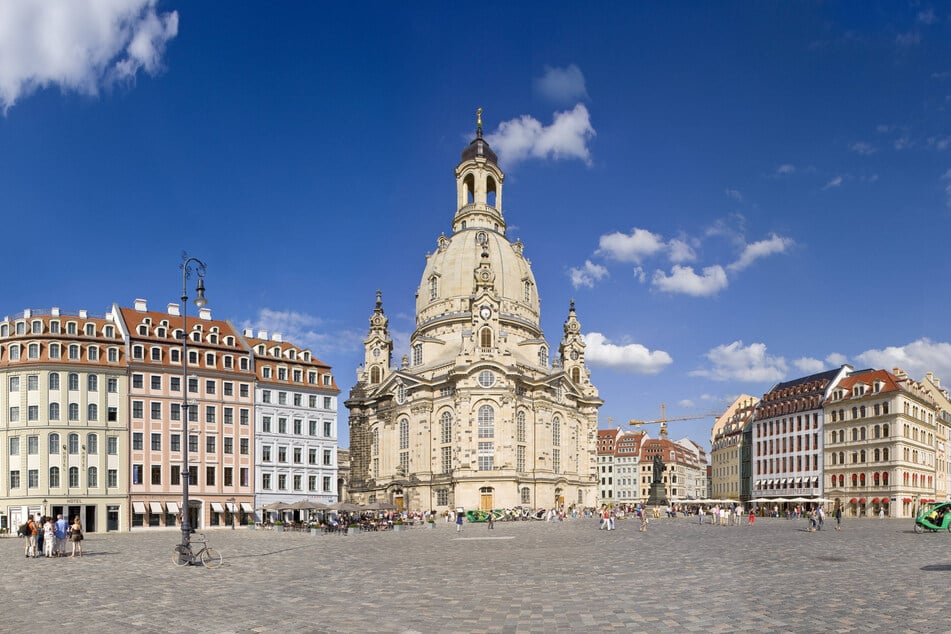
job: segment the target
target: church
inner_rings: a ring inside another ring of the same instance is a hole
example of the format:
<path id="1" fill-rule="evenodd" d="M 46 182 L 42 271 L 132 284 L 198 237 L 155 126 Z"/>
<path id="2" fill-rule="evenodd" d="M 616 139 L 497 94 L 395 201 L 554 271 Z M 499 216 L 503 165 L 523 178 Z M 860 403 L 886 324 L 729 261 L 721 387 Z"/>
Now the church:
<path id="1" fill-rule="evenodd" d="M 365 359 L 348 399 L 351 469 L 349 487 L 351 500 L 360 503 L 388 503 L 412 511 L 459 509 L 594 507 L 597 493 L 596 451 L 598 410 L 602 403 L 585 364 L 585 345 L 573 301 L 569 307 L 557 353 L 553 352 L 540 328 L 540 298 L 523 242 L 509 240 L 501 207 L 504 177 L 496 155 L 483 137 L 480 108 L 475 137 L 464 150 L 455 171 L 457 204 L 449 236 L 441 234 L 426 261 L 416 295 L 416 327 L 410 339 L 410 354 L 394 364 L 393 344 L 379 291 L 365 343 Z"/>

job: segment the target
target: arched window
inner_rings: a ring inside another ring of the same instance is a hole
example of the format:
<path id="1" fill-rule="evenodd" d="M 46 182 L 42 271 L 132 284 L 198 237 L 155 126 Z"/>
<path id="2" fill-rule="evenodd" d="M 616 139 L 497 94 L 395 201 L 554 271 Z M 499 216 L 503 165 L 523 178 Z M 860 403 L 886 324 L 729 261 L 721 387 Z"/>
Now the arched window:
<path id="1" fill-rule="evenodd" d="M 865 463 L 866 461 L 866 451 L 867 450 L 863 449 L 860 452 L 860 462 Z"/>
<path id="2" fill-rule="evenodd" d="M 876 424 L 873 428 L 873 437 L 877 439 L 881 437 L 881 426 Z"/>
<path id="3" fill-rule="evenodd" d="M 882 433 L 883 437 L 888 437 L 889 435 L 889 426 L 888 424 L 884 424 L 882 428 L 883 432 Z"/>
<path id="4" fill-rule="evenodd" d="M 70 467 L 68 472 L 68 476 L 69 480 L 68 486 L 74 488 L 79 486 L 79 467 Z"/>
<path id="5" fill-rule="evenodd" d="M 79 435 L 76 433 L 71 433 L 68 437 L 68 454 L 79 454 Z"/>
<path id="6" fill-rule="evenodd" d="M 519 411 L 516 415 L 516 442 L 526 442 L 526 415 L 524 411 Z"/>
<path id="7" fill-rule="evenodd" d="M 450 412 L 446 411 L 441 416 L 440 422 L 441 432 L 441 443 L 446 444 L 451 443 L 452 435 L 452 416 Z"/>
<path id="8" fill-rule="evenodd" d="M 844 456 L 844 452 L 839 452 L 839 464 L 843 464 L 845 463 Z"/>
<path id="9" fill-rule="evenodd" d="M 539 365 L 546 367 L 548 366 L 548 351 L 546 346 L 540 346 L 538 355 L 539 359 Z"/>
<path id="10" fill-rule="evenodd" d="M 92 392 L 98 391 L 98 376 L 94 374 L 87 375 L 87 390 Z"/>
<path id="11" fill-rule="evenodd" d="M 483 328 L 480 332 L 480 347 L 484 349 L 492 347 L 492 330 L 489 328 Z"/>
<path id="12" fill-rule="evenodd" d="M 852 441 L 854 442 L 858 440 L 858 429 L 856 428 L 852 428 L 851 431 Z"/>
<path id="13" fill-rule="evenodd" d="M 561 433 L 560 420 L 558 416 L 555 416 L 552 421 L 552 441 L 553 447 L 558 447 L 561 442 Z"/>
<path id="14" fill-rule="evenodd" d="M 76 403 L 70 403 L 68 407 L 68 420 L 73 421 L 79 420 L 79 405 Z"/>
<path id="15" fill-rule="evenodd" d="M 888 486 L 889 482 L 889 475 L 887 471 L 882 473 L 882 480 L 883 486 Z"/>
<path id="16" fill-rule="evenodd" d="M 874 454 L 873 461 L 875 462 L 879 462 L 880 460 L 880 449 L 876 448 L 874 451 L 873 456 Z"/>
<path id="17" fill-rule="evenodd" d="M 49 436 L 49 454 L 58 454 L 60 450 L 60 435 L 57 433 L 51 433 Z"/>
<path id="18" fill-rule="evenodd" d="M 494 409 L 489 405 L 483 405 L 479 407 L 477 416 L 478 424 L 478 438 L 494 438 Z"/>
<path id="19" fill-rule="evenodd" d="M 838 477 L 838 483 L 840 487 L 843 487 L 844 485 L 844 478 L 845 480 L 844 474 L 840 474 Z"/>
<path id="20" fill-rule="evenodd" d="M 93 466 L 89 466 L 87 470 L 87 486 L 92 487 L 98 487 L 98 472 L 97 467 Z"/>
<path id="21" fill-rule="evenodd" d="M 54 372 L 55 373 L 50 373 L 49 378 L 49 390 L 58 390 L 60 387 L 60 378 L 59 374 Z"/>
<path id="22" fill-rule="evenodd" d="M 463 181 L 464 193 L 465 197 L 464 204 L 468 205 L 474 203 L 474 196 L 475 182 L 474 175 L 470 173 L 464 177 Z"/>
<path id="23" fill-rule="evenodd" d="M 889 459 L 889 449 L 887 448 L 883 448 L 882 455 L 883 455 L 882 460 L 887 462 Z"/>
<path id="24" fill-rule="evenodd" d="M 371 370 L 370 375 L 370 383 L 375 384 L 380 382 L 380 371 L 379 367 L 374 366 Z"/>
<path id="25" fill-rule="evenodd" d="M 580 370 L 577 366 L 571 369 L 571 377 L 572 381 L 576 384 L 580 384 Z"/>
<path id="26" fill-rule="evenodd" d="M 49 486 L 52 488 L 60 488 L 60 471 L 59 467 L 54 467 L 49 468 Z"/>
<path id="27" fill-rule="evenodd" d="M 860 486 L 865 486 L 866 484 L 866 475 L 865 473 L 861 473 L 859 477 L 860 482 Z"/>
<path id="28" fill-rule="evenodd" d="M 87 406 L 87 420 L 92 421 L 98 421 L 98 404 L 92 403 Z"/>
<path id="29" fill-rule="evenodd" d="M 435 300 L 438 296 L 438 277 L 434 275 L 429 278 L 429 294 L 430 300 Z"/>
<path id="30" fill-rule="evenodd" d="M 404 418 L 399 421 L 399 448 L 402 450 L 409 448 L 409 420 Z"/>
<path id="31" fill-rule="evenodd" d="M 86 442 L 87 454 L 94 455 L 98 454 L 98 438 L 97 434 L 93 433 L 88 433 Z"/>
<path id="32" fill-rule="evenodd" d="M 866 440 L 866 428 L 863 426 L 860 430 L 860 439 L 862 440 Z"/>
<path id="33" fill-rule="evenodd" d="M 79 390 L 79 378 L 78 374 L 74 373 L 70 373 L 68 376 L 68 390 Z"/>
<path id="34" fill-rule="evenodd" d="M 60 407 L 59 403 L 53 402 L 49 404 L 49 419 L 55 421 L 59 420 L 60 416 Z"/>
<path id="35" fill-rule="evenodd" d="M 858 475 L 853 473 L 851 476 L 852 483 L 852 487 L 857 486 L 858 480 Z"/>
<path id="36" fill-rule="evenodd" d="M 880 486 L 880 476 L 878 472 L 874 472 L 876 473 L 873 473 L 873 481 L 875 487 Z"/>
<path id="37" fill-rule="evenodd" d="M 832 459 L 832 463 L 833 465 L 837 464 L 837 454 L 834 452 L 833 451 L 831 455 Z"/>

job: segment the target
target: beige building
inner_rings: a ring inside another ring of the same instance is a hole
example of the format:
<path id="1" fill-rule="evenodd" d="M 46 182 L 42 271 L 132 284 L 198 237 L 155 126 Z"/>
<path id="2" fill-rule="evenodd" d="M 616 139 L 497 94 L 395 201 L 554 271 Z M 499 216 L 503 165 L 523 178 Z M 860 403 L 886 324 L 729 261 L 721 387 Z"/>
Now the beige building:
<path id="1" fill-rule="evenodd" d="M 11 530 L 26 520 L 28 512 L 79 517 L 88 533 L 123 530 L 128 520 L 128 432 L 126 351 L 122 335 L 111 315 L 94 316 L 83 310 L 71 314 L 55 308 L 47 312 L 25 310 L 22 314 L 0 320 L 0 440 L 4 449 L 3 476 L 0 486 L 0 521 Z"/>
<path id="2" fill-rule="evenodd" d="M 951 484 L 949 480 L 951 476 L 951 433 L 951 396 L 946 388 L 942 386 L 939 378 L 934 376 L 933 372 L 928 372 L 920 383 L 929 391 L 934 399 L 937 408 L 936 443 L 936 467 L 935 496 L 938 501 L 948 500 L 951 493 Z"/>
<path id="3" fill-rule="evenodd" d="M 715 422 L 711 434 L 711 498 L 722 499 L 740 500 L 741 492 L 741 463 L 743 438 L 744 432 L 751 423 L 759 398 L 744 394 L 739 396 Z"/>
<path id="4" fill-rule="evenodd" d="M 890 372 L 883 370 L 869 370 L 854 372 L 836 382 L 825 404 L 825 475 L 826 497 L 844 508 L 847 516 L 873 516 L 882 512 L 888 516 L 911 517 L 922 502 L 938 499 L 937 473 L 939 434 L 938 410 L 932 390 L 925 384 L 912 380 L 900 369 Z"/>
<path id="5" fill-rule="evenodd" d="M 392 357 L 393 345 L 379 292 L 365 343 L 365 360 L 346 404 L 349 409 L 351 474 L 350 497 L 359 502 L 387 501 L 411 509 L 592 506 L 596 503 L 596 450 L 597 412 L 602 403 L 585 367 L 585 346 L 572 302 L 557 355 L 553 355 L 540 327 L 540 299 L 522 241 L 509 241 L 502 212 L 503 175 L 495 154 L 482 137 L 481 122 L 475 139 L 466 147 L 456 168 L 457 204 L 450 236 L 439 235 L 435 252 L 428 255 L 416 297 L 416 328 L 411 337 L 411 354 L 395 366 Z"/>

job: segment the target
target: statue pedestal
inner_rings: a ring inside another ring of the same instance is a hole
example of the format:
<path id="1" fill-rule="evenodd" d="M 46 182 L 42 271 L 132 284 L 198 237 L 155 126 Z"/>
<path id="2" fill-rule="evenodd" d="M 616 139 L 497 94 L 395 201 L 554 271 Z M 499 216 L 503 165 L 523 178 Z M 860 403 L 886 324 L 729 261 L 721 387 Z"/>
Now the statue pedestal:
<path id="1" fill-rule="evenodd" d="M 666 505 L 667 502 L 666 497 L 666 491 L 663 483 L 652 483 L 650 487 L 649 496 L 647 503 L 650 506 L 655 506 Z"/>

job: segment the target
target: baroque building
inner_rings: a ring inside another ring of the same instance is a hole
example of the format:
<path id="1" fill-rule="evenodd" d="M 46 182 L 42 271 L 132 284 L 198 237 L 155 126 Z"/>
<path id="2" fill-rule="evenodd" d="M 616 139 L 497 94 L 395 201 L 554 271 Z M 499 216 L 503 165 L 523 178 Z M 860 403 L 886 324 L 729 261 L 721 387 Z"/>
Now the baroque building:
<path id="1" fill-rule="evenodd" d="M 749 501 L 749 489 L 742 486 L 742 457 L 744 441 L 744 433 L 752 423 L 754 412 L 760 399 L 744 394 L 737 397 L 722 415 L 717 418 L 711 433 L 711 485 L 710 498 L 746 501 Z"/>
<path id="2" fill-rule="evenodd" d="M 475 139 L 465 148 L 455 171 L 457 202 L 450 235 L 439 235 L 435 252 L 428 255 L 416 296 L 416 328 L 410 340 L 410 355 L 394 366 L 393 345 L 379 291 L 365 344 L 365 360 L 348 400 L 350 434 L 350 497 L 359 502 L 390 502 L 402 508 L 421 509 L 593 506 L 596 502 L 596 454 L 597 412 L 602 403 L 585 364 L 585 345 L 572 301 L 556 356 L 552 354 L 540 326 L 540 299 L 522 241 L 508 239 L 502 208 L 503 173 L 483 136 L 480 118 Z"/>

